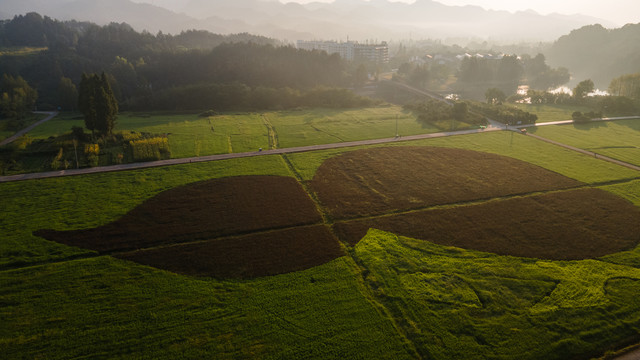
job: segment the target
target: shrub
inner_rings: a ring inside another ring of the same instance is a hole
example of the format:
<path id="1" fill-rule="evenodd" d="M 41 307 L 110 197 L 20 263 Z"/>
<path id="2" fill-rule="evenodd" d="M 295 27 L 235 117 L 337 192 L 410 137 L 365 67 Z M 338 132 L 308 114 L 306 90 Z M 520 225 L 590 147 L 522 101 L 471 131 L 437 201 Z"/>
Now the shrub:
<path id="1" fill-rule="evenodd" d="M 94 167 L 98 165 L 100 148 L 98 144 L 85 144 L 84 151 L 88 166 Z"/>
<path id="2" fill-rule="evenodd" d="M 149 161 L 166 159 L 170 158 L 171 153 L 169 148 L 168 139 L 165 137 L 153 137 L 155 138 L 143 139 L 129 142 L 132 154 L 132 159 L 135 161 Z"/>

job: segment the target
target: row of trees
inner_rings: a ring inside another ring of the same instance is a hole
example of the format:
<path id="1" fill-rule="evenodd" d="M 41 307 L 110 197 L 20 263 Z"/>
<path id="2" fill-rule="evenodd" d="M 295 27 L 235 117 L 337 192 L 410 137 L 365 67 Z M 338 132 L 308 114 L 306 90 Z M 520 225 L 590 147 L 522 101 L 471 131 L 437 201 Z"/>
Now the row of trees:
<path id="1" fill-rule="evenodd" d="M 471 102 L 470 105 L 472 111 L 483 114 L 483 115 L 500 122 L 509 125 L 533 124 L 538 120 L 538 116 L 511 106 L 500 104 L 488 104 L 477 102 Z"/>
<path id="2" fill-rule="evenodd" d="M 339 87 L 350 86 L 363 81 L 356 68 L 351 68 L 337 55 L 299 50 L 290 46 L 282 46 L 274 40 L 248 34 L 218 35 L 203 31 L 187 31 L 177 35 L 138 33 L 126 24 L 95 25 L 90 23 L 61 22 L 32 13 L 0 23 L 0 46 L 43 46 L 49 49 L 29 57 L 8 55 L 0 57 L 0 68 L 5 74 L 24 77 L 40 94 L 38 103 L 41 108 L 74 108 L 71 83 L 79 84 L 82 74 L 105 71 L 115 96 L 124 109 L 131 104 L 153 104 L 148 99 L 173 89 L 218 84 L 240 83 L 251 88 L 290 88 L 302 91 L 320 86 Z"/>
<path id="3" fill-rule="evenodd" d="M 4 74 L 0 80 L 0 115 L 5 118 L 21 119 L 24 118 L 27 113 L 32 110 L 36 102 L 38 95 L 37 91 L 30 86 L 23 78 L 19 76 L 15 77 L 10 75 Z"/>
<path id="4" fill-rule="evenodd" d="M 433 125 L 439 122 L 453 120 L 473 125 L 486 125 L 487 123 L 486 119 L 482 116 L 470 112 L 468 103 L 463 101 L 458 101 L 452 104 L 431 99 L 431 100 L 410 103 L 405 105 L 404 109 L 411 111 L 417 115 L 418 122 Z"/>
<path id="5" fill-rule="evenodd" d="M 506 93 L 514 93 L 518 85 L 523 82 L 528 84 L 533 89 L 545 90 L 559 86 L 569 81 L 570 77 L 568 69 L 564 68 L 553 69 L 547 64 L 544 55 L 539 54 L 534 57 L 527 55 L 519 57 L 515 55 L 507 55 L 500 58 L 486 58 L 475 56 L 462 58 L 458 74 L 458 79 L 462 86 L 474 85 L 485 88 L 490 87 L 496 88 Z"/>
<path id="6" fill-rule="evenodd" d="M 627 97 L 634 100 L 640 101 L 640 73 L 634 73 L 621 76 L 612 80 L 608 88 L 609 93 L 613 95 Z"/>

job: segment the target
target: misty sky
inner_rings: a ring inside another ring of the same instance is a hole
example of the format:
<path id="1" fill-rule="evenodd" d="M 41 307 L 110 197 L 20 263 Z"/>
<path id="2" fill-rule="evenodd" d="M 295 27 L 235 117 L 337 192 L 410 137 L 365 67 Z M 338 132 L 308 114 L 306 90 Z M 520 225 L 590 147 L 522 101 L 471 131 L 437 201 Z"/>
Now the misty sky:
<path id="1" fill-rule="evenodd" d="M 621 25 L 628 23 L 640 23 L 640 1 L 636 0 L 523 0 L 435 0 L 448 5 L 476 5 L 488 9 L 514 11 L 532 9 L 541 14 L 558 13 L 571 15 L 577 13 L 596 17 L 612 21 Z M 334 0 L 279 0 L 284 3 L 289 2 L 307 3 L 313 1 L 330 2 Z M 415 0 L 395 0 L 411 3 Z"/>

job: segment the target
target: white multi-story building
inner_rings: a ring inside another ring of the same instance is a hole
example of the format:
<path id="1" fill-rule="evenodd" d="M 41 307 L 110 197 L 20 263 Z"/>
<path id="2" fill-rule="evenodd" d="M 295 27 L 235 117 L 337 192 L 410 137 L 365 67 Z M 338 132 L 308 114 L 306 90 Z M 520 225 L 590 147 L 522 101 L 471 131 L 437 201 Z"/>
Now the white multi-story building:
<path id="1" fill-rule="evenodd" d="M 337 53 L 340 57 L 349 61 L 367 61 L 379 63 L 389 63 L 389 55 L 387 43 L 383 42 L 379 44 L 363 44 L 351 41 L 346 42 L 328 41 L 311 41 L 297 40 L 297 48 L 307 50 L 319 50 L 327 52 L 329 54 Z"/>

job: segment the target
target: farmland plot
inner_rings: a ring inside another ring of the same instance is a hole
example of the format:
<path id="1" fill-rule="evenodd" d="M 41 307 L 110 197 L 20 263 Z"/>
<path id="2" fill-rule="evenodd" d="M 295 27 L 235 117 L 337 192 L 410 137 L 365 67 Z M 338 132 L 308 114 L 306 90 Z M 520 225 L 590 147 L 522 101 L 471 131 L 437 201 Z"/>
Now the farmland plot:
<path id="1" fill-rule="evenodd" d="M 378 298 L 398 318 L 403 329 L 415 345 L 419 353 L 434 359 L 550 359 L 589 358 L 601 355 L 602 349 L 617 343 L 621 345 L 626 337 L 637 338 L 637 331 L 627 325 L 640 321 L 640 302 L 622 300 L 640 287 L 640 269 L 591 260 L 567 262 L 553 261 L 533 261 L 529 259 L 507 257 L 443 246 L 373 230 L 355 248 L 355 258 L 367 271 L 366 279 Z M 612 318 L 626 319 L 622 322 L 612 321 Z"/>
<path id="2" fill-rule="evenodd" d="M 439 129 L 418 123 L 414 115 L 405 111 L 399 106 L 368 108 L 347 110 L 318 109 L 306 111 L 286 111 L 266 114 L 278 134 L 279 143 L 281 148 L 371 139 L 390 138 L 396 136 L 396 119 L 398 133 L 402 136 L 437 132 Z"/>
<path id="3" fill-rule="evenodd" d="M 545 127 L 530 129 L 531 133 L 556 141 L 613 158 L 625 162 L 640 166 L 640 119 L 622 120 L 581 124 Z"/>
<path id="4" fill-rule="evenodd" d="M 376 148 L 369 153 L 325 152 L 287 156 L 288 161 L 272 156 L 81 177 L 0 184 L 0 193 L 11 202 L 0 211 L 3 262 L 16 269 L 0 271 L 0 315 L 5 321 L 0 330 L 0 340 L 8 357 L 37 357 L 46 349 L 48 358 L 98 357 L 209 358 L 320 359 L 427 358 L 450 359 L 473 358 L 531 359 L 589 358 L 637 341 L 640 321 L 638 254 L 638 208 L 610 193 L 635 201 L 637 181 L 620 181 L 634 177 L 635 172 L 535 142 L 525 136 L 497 133 L 416 143 L 501 152 L 550 167 L 552 171 L 490 154 L 451 149 L 402 147 Z M 335 166 L 336 179 L 352 185 L 361 196 L 347 203 L 318 193 L 319 206 L 301 189 L 286 166 L 292 164 L 304 180 L 311 180 L 318 169 L 351 158 L 361 162 L 343 162 L 354 169 L 351 175 Z M 33 229 L 57 228 L 48 235 L 80 235 L 85 231 L 94 231 L 97 249 L 134 262 L 49 242 L 30 234 Z M 573 252 L 569 258 L 593 257 L 621 249 L 629 250 L 594 260 L 568 261 L 540 260 L 550 254 L 521 254 L 485 247 L 491 240 L 503 248 L 534 247 Z M 361 240 L 344 251 L 328 229 L 332 222 L 335 227 L 358 224 Z M 101 236 L 93 227 L 114 233 L 128 221 L 146 224 L 128 244 Z M 446 243 L 493 253 L 437 245 L 434 241 L 471 228 L 479 233 L 476 241 Z M 433 234 L 423 239 L 413 239 L 370 229 L 388 224 L 401 227 L 389 229 L 400 232 L 409 229 Z M 437 162 L 449 163 L 452 174 L 467 181 L 459 184 L 461 194 L 446 186 L 452 181 Z M 371 164 L 388 157 L 406 165 L 392 168 L 406 179 Z M 602 179 L 617 180 L 607 193 L 585 185 Z M 430 193 L 418 184 L 420 180 L 450 195 L 453 203 Z M 234 212 L 252 221 L 215 222 Z M 502 186 L 491 187 L 492 176 L 504 175 Z M 529 236 L 538 236 L 542 243 L 519 243 Z M 23 268 L 13 250 L 17 249 L 29 266 Z M 349 216 L 341 207 L 354 209 L 360 215 Z M 610 232 L 607 245 L 595 240 Z M 561 236 L 544 238 L 545 233 L 557 231 Z M 627 218 L 610 215 L 621 209 Z M 341 206 L 322 208 L 332 200 Z M 512 217 L 504 226 L 497 220 Z M 92 258 L 72 260 L 75 255 Z M 196 278 L 171 272 L 202 276 Z M 580 251 L 594 251 L 574 257 Z"/>
<path id="5" fill-rule="evenodd" d="M 57 242 L 98 251 L 162 268 L 193 275 L 246 277 L 270 275 L 304 269 L 322 264 L 343 255 L 341 249 L 333 235 L 321 224 L 322 219 L 315 206 L 299 184 L 292 177 L 260 176 L 246 176 L 212 180 L 175 188 L 157 195 L 114 222 L 97 228 L 69 231 L 38 230 L 35 234 Z M 122 254 L 117 253 L 138 249 L 148 249 Z"/>
<path id="6" fill-rule="evenodd" d="M 518 160 L 492 154 L 457 149 L 422 147 L 388 147 L 349 152 L 325 161 L 316 174 L 310 186 L 333 217 L 340 219 L 363 216 L 377 215 L 393 211 L 414 209 L 437 205 L 450 204 L 546 190 L 569 188 L 579 186 L 579 182 Z"/>

